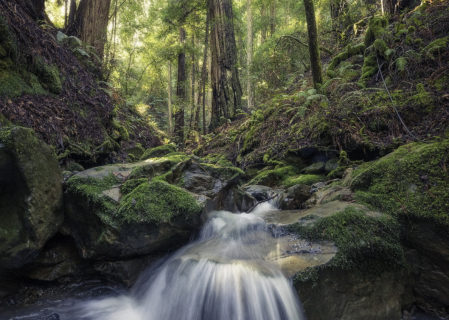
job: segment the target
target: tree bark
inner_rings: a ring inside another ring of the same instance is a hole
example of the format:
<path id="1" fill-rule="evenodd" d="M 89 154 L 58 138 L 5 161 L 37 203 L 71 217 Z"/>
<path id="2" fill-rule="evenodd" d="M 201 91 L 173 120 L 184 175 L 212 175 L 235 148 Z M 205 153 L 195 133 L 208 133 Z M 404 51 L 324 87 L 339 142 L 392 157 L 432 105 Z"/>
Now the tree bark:
<path id="1" fill-rule="evenodd" d="M 201 88 L 200 93 L 198 96 L 198 105 L 200 105 L 200 98 L 202 105 L 202 125 L 203 135 L 206 135 L 207 131 L 206 118 L 206 112 L 205 108 L 206 102 L 206 83 L 208 79 L 207 68 L 208 55 L 209 45 L 209 34 L 210 18 L 210 14 L 208 10 L 206 20 L 206 28 L 204 42 L 203 60 L 201 76 Z"/>
<path id="2" fill-rule="evenodd" d="M 178 63 L 177 86 L 176 92 L 177 98 L 177 103 L 176 110 L 174 113 L 175 125 L 174 130 L 174 134 L 175 140 L 177 144 L 182 146 L 184 143 L 184 112 L 186 101 L 186 71 L 185 52 L 183 48 L 182 50 L 178 55 Z M 180 31 L 180 35 L 179 39 L 182 47 L 185 44 L 186 34 L 185 30 L 181 26 Z"/>
<path id="3" fill-rule="evenodd" d="M 237 51 L 234 32 L 232 2 L 231 0 L 209 0 L 209 10 L 211 22 L 211 70 L 212 96 L 212 110 L 210 128 L 212 130 L 222 124 L 222 120 L 231 119 L 241 110 L 241 101 L 242 91 L 239 78 L 237 66 Z"/>
<path id="4" fill-rule="evenodd" d="M 317 88 L 322 82 L 322 72 L 320 56 L 318 41 L 318 37 L 317 30 L 313 0 L 303 0 L 304 2 L 307 23 L 309 48 L 310 60 L 312 72 L 314 87 Z"/>
<path id="5" fill-rule="evenodd" d="M 172 112 L 172 64 L 170 60 L 168 67 L 168 84 L 167 88 L 168 96 L 168 118 L 169 130 L 169 134 L 170 136 L 173 132 Z"/>
<path id="6" fill-rule="evenodd" d="M 109 12 L 111 0 L 81 0 L 74 15 L 72 23 L 68 25 L 67 32 L 68 34 L 77 36 L 85 43 L 95 48 L 96 53 L 101 60 L 103 59 L 104 47 L 107 40 L 107 28 L 109 20 Z"/>
<path id="7" fill-rule="evenodd" d="M 273 36 L 276 30 L 276 0 L 271 0 L 270 3 L 270 36 Z"/>
<path id="8" fill-rule="evenodd" d="M 44 20 L 45 18 L 45 0 L 16 0 L 16 4 L 17 2 L 28 14 L 32 19 L 37 20 Z"/>
<path id="9" fill-rule="evenodd" d="M 252 4 L 252 0 L 247 0 L 247 106 L 250 111 L 254 106 L 254 93 L 252 77 L 253 50 L 253 23 Z"/>

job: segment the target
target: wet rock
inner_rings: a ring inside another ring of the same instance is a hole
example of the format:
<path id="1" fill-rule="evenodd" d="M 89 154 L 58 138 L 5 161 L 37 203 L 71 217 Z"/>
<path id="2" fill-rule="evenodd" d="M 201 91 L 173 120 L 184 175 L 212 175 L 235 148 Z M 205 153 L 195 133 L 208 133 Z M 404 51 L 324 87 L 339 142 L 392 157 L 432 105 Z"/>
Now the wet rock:
<path id="1" fill-rule="evenodd" d="M 323 161 L 318 161 L 320 162 L 316 162 L 303 169 L 302 172 L 306 174 L 319 174 L 324 172 L 325 170 L 325 162 Z"/>
<path id="2" fill-rule="evenodd" d="M 82 267 L 87 263 L 82 260 L 72 239 L 60 236 L 57 236 L 48 242 L 35 261 L 25 267 L 21 272 L 26 278 L 43 281 L 54 281 L 61 278 L 75 275 L 83 271 Z"/>
<path id="3" fill-rule="evenodd" d="M 266 201 L 278 195 L 279 195 L 279 190 L 276 190 L 267 186 L 259 185 L 250 185 L 245 187 L 244 186 L 244 190 L 258 201 Z"/>
<path id="4" fill-rule="evenodd" d="M 298 290 L 298 294 L 303 304 L 303 306 L 308 320 L 327 320 L 331 319 L 352 320 L 396 320 L 401 319 L 402 296 L 405 291 L 404 280 L 400 273 L 390 272 L 383 273 L 379 275 L 373 274 L 341 270 L 329 269 L 317 269 L 316 273 L 313 275 L 314 279 L 310 279 L 303 281 L 298 281 L 294 284 Z"/>
<path id="5" fill-rule="evenodd" d="M 252 204 L 251 199 L 236 189 L 236 184 L 243 172 L 235 167 L 223 167 L 207 163 L 180 153 L 172 153 L 162 157 L 148 159 L 137 163 L 112 165 L 89 169 L 72 176 L 66 183 L 65 205 L 66 211 L 66 221 L 63 231 L 74 238 L 83 258 L 115 260 L 169 251 L 177 248 L 186 243 L 199 228 L 202 221 L 201 212 L 206 209 L 216 208 L 221 209 L 224 205 L 217 200 L 229 199 L 225 203 L 232 203 L 238 210 L 245 209 Z"/>
<path id="6" fill-rule="evenodd" d="M 338 165 L 338 160 L 337 158 L 333 158 L 333 159 L 328 160 L 325 164 L 324 170 L 328 173 L 338 168 L 339 164 Z"/>
<path id="7" fill-rule="evenodd" d="M 50 147 L 38 139 L 32 130 L 20 127 L 7 127 L 0 130 L 0 268 L 18 268 L 31 261 L 35 258 L 48 239 L 54 235 L 62 222 L 62 176 L 56 159 Z"/>
<path id="8" fill-rule="evenodd" d="M 287 191 L 285 195 L 280 202 L 280 208 L 284 210 L 290 210 L 303 208 L 305 203 L 309 198 L 311 196 L 310 187 L 306 185 L 299 184 L 291 187 L 287 189 Z"/>

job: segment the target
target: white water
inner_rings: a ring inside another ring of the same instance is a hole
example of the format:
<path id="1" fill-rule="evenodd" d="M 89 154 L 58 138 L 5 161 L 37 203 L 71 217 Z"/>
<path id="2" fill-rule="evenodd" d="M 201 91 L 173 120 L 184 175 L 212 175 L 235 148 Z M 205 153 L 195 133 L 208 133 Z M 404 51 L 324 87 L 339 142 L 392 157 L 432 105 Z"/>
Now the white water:
<path id="1" fill-rule="evenodd" d="M 266 229 L 266 225 L 260 215 L 271 207 L 265 205 L 258 208 L 251 214 L 233 214 L 225 211 L 213 212 L 203 229 L 198 240 L 180 250 L 160 265 L 148 270 L 129 295 L 91 301 L 81 304 L 81 310 L 76 319 L 103 320 L 285 320 L 297 320 L 304 319 L 298 300 L 289 280 L 285 278 L 276 264 L 269 261 L 270 253 L 276 250 L 277 242 Z"/>

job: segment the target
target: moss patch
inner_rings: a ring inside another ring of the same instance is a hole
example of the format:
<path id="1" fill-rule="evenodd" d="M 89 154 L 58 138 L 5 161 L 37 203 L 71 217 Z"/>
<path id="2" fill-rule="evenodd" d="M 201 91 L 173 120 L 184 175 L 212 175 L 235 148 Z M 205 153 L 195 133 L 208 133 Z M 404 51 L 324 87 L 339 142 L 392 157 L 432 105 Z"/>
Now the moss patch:
<path id="1" fill-rule="evenodd" d="M 253 185 L 264 185 L 272 187 L 275 186 L 282 185 L 282 182 L 292 176 L 294 176 L 299 173 L 297 168 L 293 166 L 280 166 L 273 169 L 265 169 L 259 172 L 248 184 Z"/>
<path id="2" fill-rule="evenodd" d="M 360 271 L 381 272 L 385 270 L 393 270 L 402 267 L 404 263 L 404 257 L 400 241 L 400 229 L 399 225 L 394 218 L 388 216 L 376 217 L 369 216 L 361 210 L 349 206 L 348 208 L 331 216 L 322 218 L 313 224 L 301 223 L 290 226 L 290 230 L 310 240 L 327 240 L 335 242 L 339 250 L 337 254 L 330 263 L 328 267 L 336 267 L 349 270 L 355 269 Z"/>
<path id="3" fill-rule="evenodd" d="M 291 187 L 291 186 L 300 184 L 307 185 L 311 185 L 317 182 L 323 181 L 327 179 L 324 176 L 320 175 L 310 174 L 300 174 L 302 175 L 288 177 L 283 181 L 283 185 L 287 187 Z"/>
<path id="4" fill-rule="evenodd" d="M 164 223 L 169 223 L 174 219 L 180 217 L 186 219 L 197 215 L 201 212 L 201 208 L 191 194 L 180 188 L 169 184 L 160 180 L 153 181 L 144 183 L 140 185 L 122 199 L 118 213 L 118 218 L 123 221 L 129 222 Z"/>
<path id="5" fill-rule="evenodd" d="M 117 207 L 117 204 L 111 199 L 103 194 L 103 192 L 119 184 L 121 182 L 112 174 L 100 179 L 89 177 L 82 177 L 75 175 L 68 180 L 66 184 L 68 193 L 80 196 L 81 199 L 85 199 L 89 208 L 95 208 L 96 215 L 107 225 L 112 226 L 116 226 L 116 223 L 113 218 Z"/>
<path id="6" fill-rule="evenodd" d="M 149 149 L 146 150 L 141 157 L 141 160 L 145 160 L 151 158 L 157 158 L 165 156 L 171 153 L 177 152 L 176 151 L 176 147 L 174 145 L 170 144 L 165 144 L 167 145 L 164 145 Z"/>
<path id="7" fill-rule="evenodd" d="M 351 187 L 356 193 L 357 198 L 387 213 L 404 217 L 411 217 L 427 219 L 449 228 L 449 139 L 431 143 L 412 143 L 401 147 L 392 153 L 376 161 L 364 164 L 355 171 Z"/>

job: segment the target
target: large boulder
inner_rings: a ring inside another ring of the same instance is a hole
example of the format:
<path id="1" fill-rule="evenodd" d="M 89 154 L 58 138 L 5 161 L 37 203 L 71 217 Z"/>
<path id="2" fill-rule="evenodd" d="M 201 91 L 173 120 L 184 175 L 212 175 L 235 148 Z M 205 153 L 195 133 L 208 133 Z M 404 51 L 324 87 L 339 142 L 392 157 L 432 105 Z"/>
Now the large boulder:
<path id="1" fill-rule="evenodd" d="M 185 244 L 201 226 L 203 209 L 216 208 L 212 200 L 229 189 L 242 172 L 232 167 L 227 168 L 203 162 L 180 153 L 173 153 L 157 158 L 152 158 L 136 163 L 104 166 L 77 173 L 66 182 L 65 205 L 66 218 L 63 231 L 73 237 L 83 258 L 98 260 L 105 258 L 115 260 L 129 259 L 133 257 L 158 254 L 175 249 Z"/>
<path id="2" fill-rule="evenodd" d="M 355 193 L 355 198 L 365 202 L 389 214 L 398 218 L 402 225 L 404 243 L 407 249 L 407 256 L 414 278 L 414 285 L 413 289 L 415 302 L 420 308 L 432 311 L 443 317 L 449 316 L 449 244 L 449 138 L 429 143 L 412 143 L 401 147 L 376 161 L 364 164 L 352 172 L 345 181 Z"/>
<path id="3" fill-rule="evenodd" d="M 62 207 L 62 176 L 56 159 L 50 147 L 38 139 L 32 130 L 20 127 L 8 127 L 0 129 L 0 268 L 18 268 L 35 258 L 48 239 L 56 233 L 63 220 Z"/>
<path id="4" fill-rule="evenodd" d="M 302 302 L 308 319 L 313 320 L 341 319 L 366 320 L 400 319 L 402 307 L 404 303 L 404 295 L 407 291 L 404 253 L 400 241 L 400 226 L 395 219 L 387 215 L 371 210 L 360 204 L 335 200 L 314 206 L 306 210 L 300 210 L 296 212 L 288 212 L 283 221 L 287 228 L 302 238 L 311 241 L 325 240 L 334 242 L 338 249 L 337 254 L 327 264 L 311 267 L 296 274 L 294 278 L 294 285 Z M 316 303 L 317 299 L 321 301 L 320 305 Z"/>

